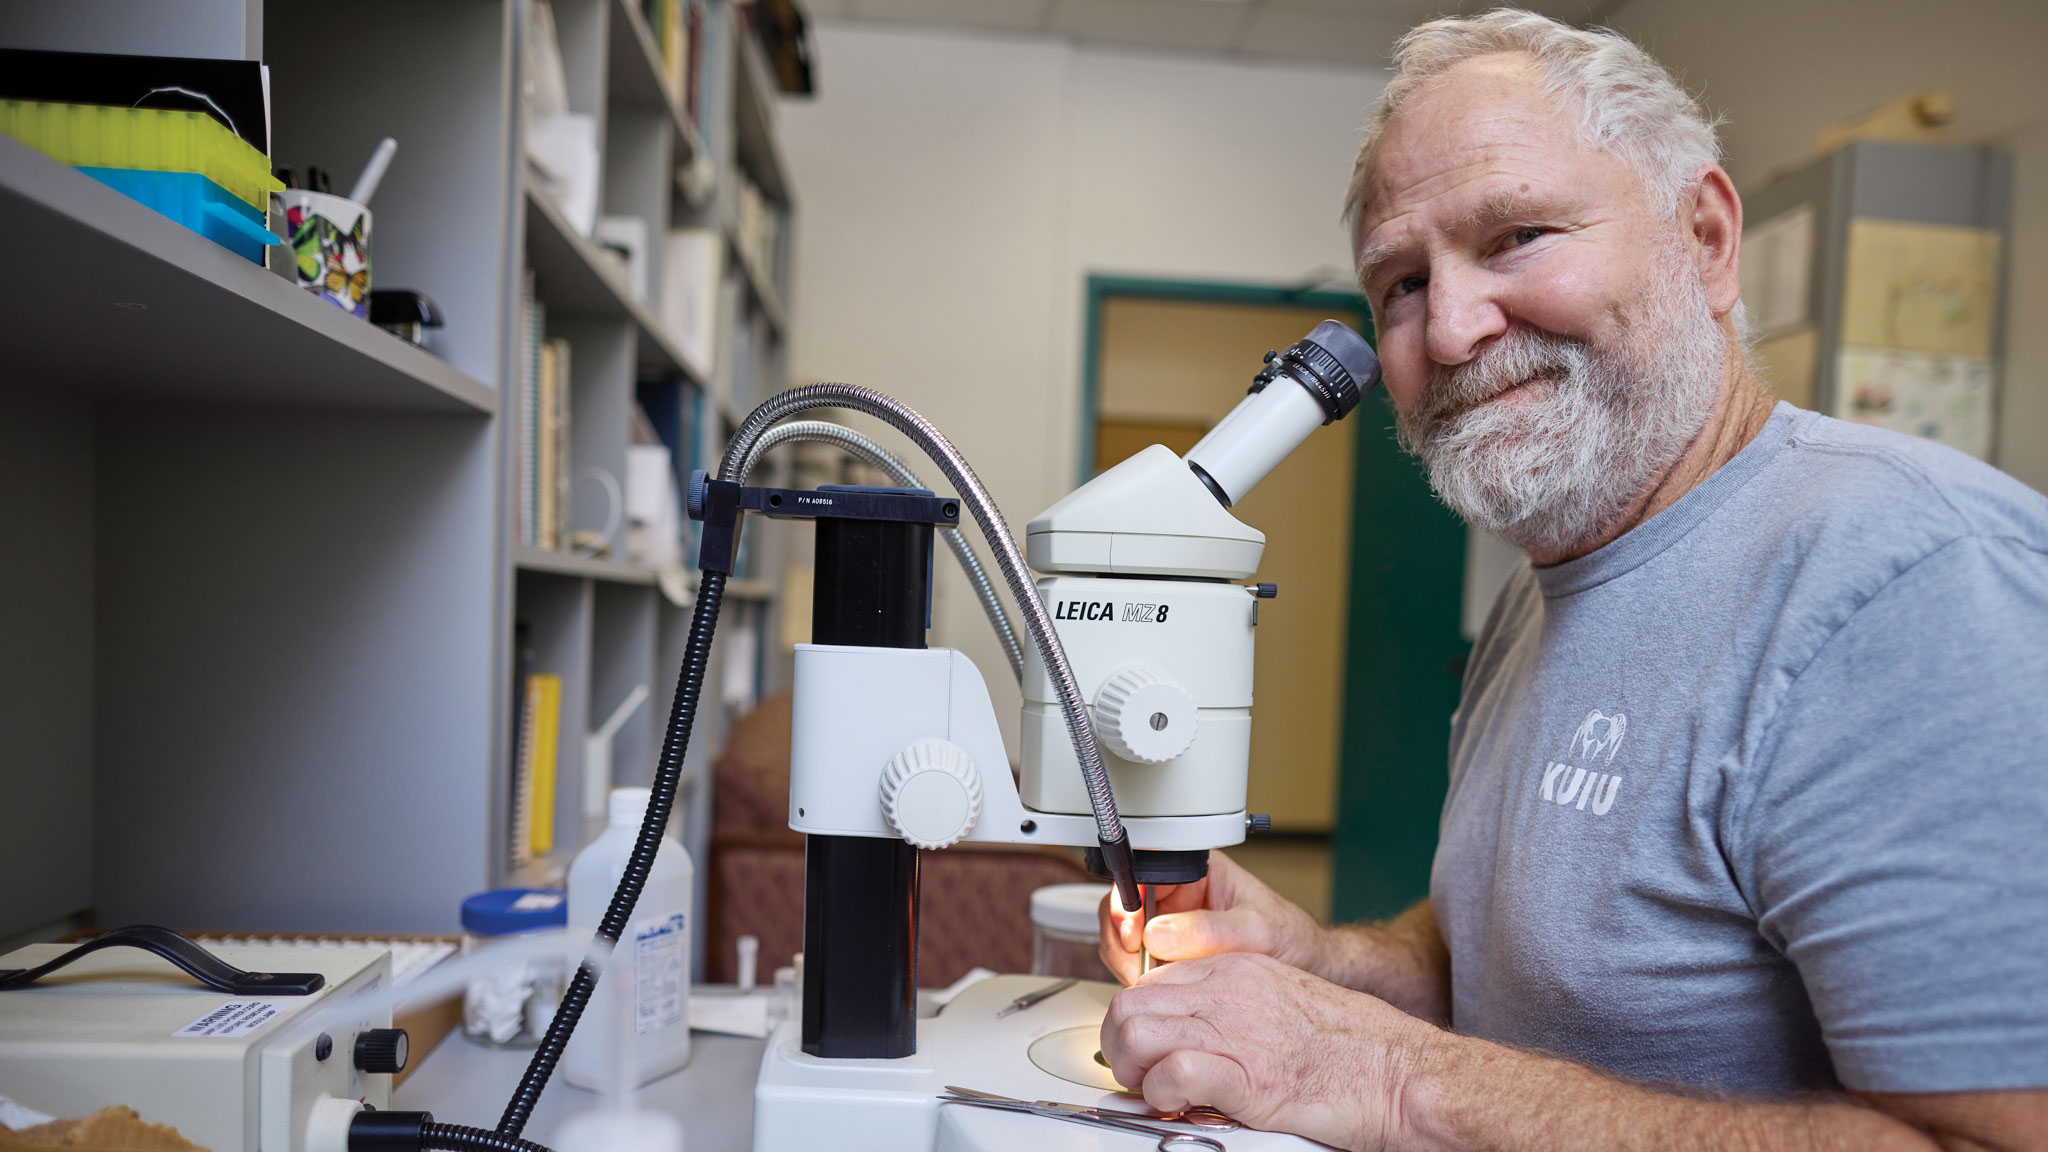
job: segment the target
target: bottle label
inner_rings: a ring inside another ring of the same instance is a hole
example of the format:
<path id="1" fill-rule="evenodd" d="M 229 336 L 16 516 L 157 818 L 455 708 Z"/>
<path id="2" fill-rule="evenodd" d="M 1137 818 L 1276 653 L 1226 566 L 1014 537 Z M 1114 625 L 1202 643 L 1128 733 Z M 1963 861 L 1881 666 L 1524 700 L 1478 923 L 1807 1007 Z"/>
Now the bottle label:
<path id="1" fill-rule="evenodd" d="M 685 915 L 676 914 L 668 917 L 641 921 L 634 931 L 635 953 L 635 1012 L 636 1032 L 643 1035 L 687 1018 L 689 974 L 687 961 L 689 940 Z"/>

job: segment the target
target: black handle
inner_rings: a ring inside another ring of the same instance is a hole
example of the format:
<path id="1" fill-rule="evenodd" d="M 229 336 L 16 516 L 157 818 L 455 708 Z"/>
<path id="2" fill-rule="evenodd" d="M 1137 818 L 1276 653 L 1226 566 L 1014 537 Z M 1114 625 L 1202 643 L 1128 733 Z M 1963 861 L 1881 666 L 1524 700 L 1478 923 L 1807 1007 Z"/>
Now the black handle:
<path id="1" fill-rule="evenodd" d="M 174 964 L 203 984 L 222 992 L 241 995 L 309 995 L 324 987 L 325 977 L 318 973 L 265 973 L 244 971 L 226 963 L 179 933 L 153 925 L 138 925 L 112 930 L 34 969 L 0 969 L 0 992 L 23 988 L 87 954 L 107 947 L 126 946 L 144 949 Z"/>

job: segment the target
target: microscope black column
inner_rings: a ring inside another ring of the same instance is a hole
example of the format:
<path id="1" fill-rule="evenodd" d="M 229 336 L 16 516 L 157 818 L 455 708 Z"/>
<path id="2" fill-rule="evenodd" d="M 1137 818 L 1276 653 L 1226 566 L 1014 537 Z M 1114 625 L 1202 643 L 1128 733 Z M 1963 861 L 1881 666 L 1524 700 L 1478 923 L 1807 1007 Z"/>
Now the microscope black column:
<path id="1" fill-rule="evenodd" d="M 899 838 L 810 835 L 806 841 L 802 1048 L 809 1055 L 831 1058 L 898 1058 L 916 1052 L 915 1003 L 919 873 L 917 850 Z M 825 518 L 817 519 L 812 643 L 925 649 L 933 528 L 928 524 Z M 882 765 L 848 765 L 845 770 L 878 773 Z"/>

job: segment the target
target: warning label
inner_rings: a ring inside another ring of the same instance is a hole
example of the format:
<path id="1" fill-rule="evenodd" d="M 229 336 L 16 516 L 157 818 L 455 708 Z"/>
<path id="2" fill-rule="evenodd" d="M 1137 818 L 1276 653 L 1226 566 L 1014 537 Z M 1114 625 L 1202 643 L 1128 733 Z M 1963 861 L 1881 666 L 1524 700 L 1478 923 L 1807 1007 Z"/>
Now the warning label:
<path id="1" fill-rule="evenodd" d="M 642 921 L 635 933 L 635 1009 L 636 1033 L 645 1034 L 686 1019 L 688 999 L 688 937 L 685 917 L 679 914 L 665 918 Z"/>
<path id="2" fill-rule="evenodd" d="M 273 1002 L 257 1000 L 239 1000 L 226 1002 L 171 1034 L 175 1038 L 235 1038 L 247 1036 L 281 1013 L 281 1007 Z"/>

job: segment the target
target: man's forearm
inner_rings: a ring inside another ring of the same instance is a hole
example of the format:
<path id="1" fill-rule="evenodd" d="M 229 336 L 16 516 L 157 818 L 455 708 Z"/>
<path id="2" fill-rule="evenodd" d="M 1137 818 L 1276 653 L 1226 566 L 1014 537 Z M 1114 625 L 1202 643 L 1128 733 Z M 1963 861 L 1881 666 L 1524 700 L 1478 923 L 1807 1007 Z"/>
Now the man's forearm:
<path id="1" fill-rule="evenodd" d="M 1784 1101 L 1745 1101 L 1686 1095 L 1625 1081 L 1572 1062 L 1444 1033 L 1416 1049 L 1395 1103 L 1400 1116 L 1390 1127 L 1388 1147 L 1419 1150 L 1486 1149 L 1498 1152 L 1545 1152 L 1566 1147 L 1608 1152 L 1938 1152 L 1946 1146 L 1907 1123 L 1843 1095 Z"/>
<path id="2" fill-rule="evenodd" d="M 1336 984 L 1373 995 L 1419 1018 L 1443 1025 L 1450 1023 L 1450 961 L 1430 901 L 1425 898 L 1396 918 L 1377 924 L 1350 925 L 1331 928 L 1324 961 L 1318 974 Z"/>

